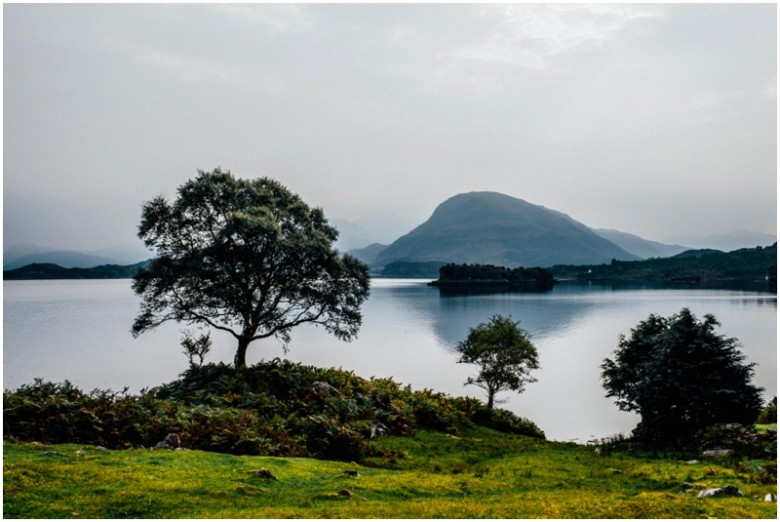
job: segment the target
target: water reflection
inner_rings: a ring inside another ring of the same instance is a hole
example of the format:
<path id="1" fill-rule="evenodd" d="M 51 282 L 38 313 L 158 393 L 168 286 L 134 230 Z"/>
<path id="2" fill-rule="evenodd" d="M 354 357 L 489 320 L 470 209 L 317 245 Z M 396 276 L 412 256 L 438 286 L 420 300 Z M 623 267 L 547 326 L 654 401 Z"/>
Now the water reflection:
<path id="1" fill-rule="evenodd" d="M 668 316 L 687 306 L 699 317 L 712 312 L 723 325 L 717 333 L 738 338 L 749 361 L 757 363 L 754 381 L 769 399 L 777 394 L 776 295 L 750 291 L 680 289 L 668 290 L 558 285 L 549 294 L 505 293 L 472 295 L 442 295 L 438 289 L 416 280 L 374 280 L 371 296 L 363 307 L 364 322 L 356 341 L 343 344 L 320 328 L 302 326 L 293 332 L 288 354 L 274 339 L 252 344 L 247 363 L 279 357 L 322 367 L 342 367 L 364 377 L 391 377 L 416 389 L 428 388 L 453 395 L 483 396 L 479 388 L 462 386 L 475 369 L 457 362 L 456 344 L 465 338 L 469 329 L 497 314 L 512 316 L 529 335 L 539 351 L 541 367 L 523 394 L 505 394 L 509 401 L 505 407 L 536 422 L 551 438 L 584 440 L 630 431 L 637 422 L 636 416 L 620 412 L 604 395 L 600 380 L 600 362 L 616 350 L 618 337 L 652 313 Z M 179 326 L 171 323 L 133 340 L 128 331 L 140 304 L 127 281 L 4 282 L 4 387 L 15 388 L 38 377 L 57 382 L 67 379 L 88 391 L 97 387 L 118 390 L 128 385 L 132 392 L 175 379 L 188 365 L 179 345 Z M 212 332 L 213 346 L 208 362 L 232 362 L 236 342 L 228 333 Z"/>

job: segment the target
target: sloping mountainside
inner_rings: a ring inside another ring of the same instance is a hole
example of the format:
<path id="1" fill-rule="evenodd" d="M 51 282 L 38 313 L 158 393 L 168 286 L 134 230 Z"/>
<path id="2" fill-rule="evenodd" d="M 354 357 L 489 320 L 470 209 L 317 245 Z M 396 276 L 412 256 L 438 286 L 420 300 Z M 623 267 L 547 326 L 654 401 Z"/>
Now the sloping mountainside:
<path id="1" fill-rule="evenodd" d="M 378 243 L 374 243 L 362 248 L 350 250 L 348 253 L 361 261 L 369 265 L 373 265 L 378 255 L 388 247 L 388 245 Z"/>
<path id="2" fill-rule="evenodd" d="M 554 266 L 550 269 L 558 280 L 597 281 L 639 283 L 696 285 L 731 282 L 762 282 L 776 289 L 777 242 L 770 246 L 738 249 L 729 253 L 711 249 L 695 250 L 687 251 L 668 258 L 655 258 L 642 261 L 615 261 L 608 264 L 581 266 Z"/>
<path id="3" fill-rule="evenodd" d="M 663 257 L 670 257 L 691 249 L 692 248 L 679 245 L 670 245 L 654 241 L 647 240 L 639 236 L 615 230 L 607 229 L 593 229 L 595 233 L 614 243 L 631 254 L 643 259 Z"/>
<path id="4" fill-rule="evenodd" d="M 638 258 L 566 215 L 513 197 L 493 192 L 473 192 L 454 196 L 437 207 L 433 214 L 427 221 L 397 240 L 377 256 L 375 265 L 385 265 L 394 261 L 471 263 L 515 267 L 549 266 L 557 264 L 584 264 L 609 263 L 612 259 L 633 260 Z"/>

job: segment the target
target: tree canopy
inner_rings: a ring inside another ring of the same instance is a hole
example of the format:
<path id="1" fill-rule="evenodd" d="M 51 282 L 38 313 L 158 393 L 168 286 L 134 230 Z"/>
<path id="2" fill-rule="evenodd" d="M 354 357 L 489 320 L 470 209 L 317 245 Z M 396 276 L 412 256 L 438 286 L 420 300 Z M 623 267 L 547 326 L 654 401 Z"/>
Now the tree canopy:
<path id="1" fill-rule="evenodd" d="M 648 442 L 663 445 L 685 441 L 701 429 L 715 424 L 733 422 L 747 424 L 754 422 L 762 405 L 760 389 L 751 384 L 754 364 L 744 364 L 745 356 L 738 350 L 739 344 L 737 339 L 716 334 L 714 330 L 719 324 L 714 316 L 707 314 L 701 322 L 686 308 L 668 318 L 652 315 L 632 329 L 629 337 L 621 336 L 613 360 L 605 359 L 602 365 L 602 378 L 608 397 L 613 397 L 620 410 L 638 412 L 641 416 L 641 422 L 634 434 Z"/>
<path id="2" fill-rule="evenodd" d="M 539 368 L 537 350 L 528 338 L 526 332 L 519 327 L 519 322 L 513 322 L 511 318 L 495 315 L 487 322 L 470 329 L 465 340 L 456 345 L 461 356 L 458 363 L 476 364 L 479 368 L 478 376 L 468 378 L 466 385 L 475 385 L 485 390 L 488 396 L 488 407 L 492 409 L 496 401 L 495 397 L 497 393 L 508 390 L 522 392 L 526 383 L 535 382 L 536 379 L 530 376 L 530 371 Z"/>
<path id="3" fill-rule="evenodd" d="M 291 329 L 305 323 L 320 325 L 337 338 L 348 341 L 356 336 L 362 321 L 360 307 L 369 294 L 368 268 L 354 257 L 339 254 L 333 245 L 338 236 L 337 230 L 329 225 L 321 208 L 312 208 L 275 180 L 264 178 L 252 180 L 237 179 L 228 171 L 217 169 L 212 172 L 199 171 L 199 175 L 181 186 L 173 204 L 160 195 L 144 205 L 138 234 L 148 247 L 156 251 L 156 257 L 134 276 L 133 289 L 142 299 L 141 310 L 131 329 L 135 336 L 169 321 L 205 326 L 230 333 L 238 342 L 234 365 L 240 367 L 246 365 L 246 352 L 250 343 L 261 338 L 275 337 L 288 344 Z"/>

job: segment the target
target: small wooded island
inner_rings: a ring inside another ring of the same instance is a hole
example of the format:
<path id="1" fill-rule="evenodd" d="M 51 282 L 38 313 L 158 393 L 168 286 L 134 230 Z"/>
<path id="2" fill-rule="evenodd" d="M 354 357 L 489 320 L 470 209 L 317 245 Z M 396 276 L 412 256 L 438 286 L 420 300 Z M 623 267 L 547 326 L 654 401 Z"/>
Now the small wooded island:
<path id="1" fill-rule="evenodd" d="M 528 268 L 509 268 L 490 265 L 462 264 L 447 264 L 439 268 L 439 279 L 429 283 L 429 285 L 438 287 L 443 290 L 456 291 L 493 291 L 497 290 L 520 291 L 548 291 L 554 286 L 555 280 L 552 273 L 548 270 L 540 267 Z"/>

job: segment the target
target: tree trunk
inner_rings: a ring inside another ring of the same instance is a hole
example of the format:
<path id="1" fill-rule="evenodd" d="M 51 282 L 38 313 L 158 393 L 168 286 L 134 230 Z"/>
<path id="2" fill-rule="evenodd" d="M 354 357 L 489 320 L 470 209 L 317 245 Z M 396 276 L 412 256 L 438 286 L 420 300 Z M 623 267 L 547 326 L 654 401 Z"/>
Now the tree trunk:
<path id="1" fill-rule="evenodd" d="M 237 369 L 246 367 L 246 353 L 249 345 L 251 341 L 249 339 L 241 337 L 243 338 L 239 338 L 238 343 L 237 351 L 234 360 L 234 367 Z"/>
<path id="2" fill-rule="evenodd" d="M 492 410 L 494 406 L 494 400 L 495 392 L 496 391 L 491 388 L 489 389 L 488 390 L 488 403 L 487 405 L 488 409 Z"/>

